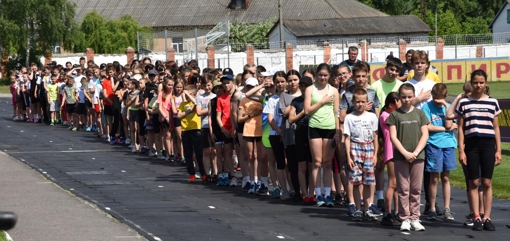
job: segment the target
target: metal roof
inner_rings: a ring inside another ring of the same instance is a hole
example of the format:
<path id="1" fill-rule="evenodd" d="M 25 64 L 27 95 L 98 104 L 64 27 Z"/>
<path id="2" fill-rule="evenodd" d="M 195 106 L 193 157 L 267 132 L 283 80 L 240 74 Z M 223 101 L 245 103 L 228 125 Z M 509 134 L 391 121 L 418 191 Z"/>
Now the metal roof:
<path id="1" fill-rule="evenodd" d="M 432 30 L 420 19 L 413 15 L 406 15 L 404 16 L 367 17 L 357 18 L 342 18 L 315 20 L 296 20 L 284 19 L 283 23 L 295 37 L 321 36 L 338 36 L 361 35 L 388 34 L 411 33 L 426 33 Z"/>
<path id="2" fill-rule="evenodd" d="M 77 4 L 76 13 L 76 21 L 81 22 L 86 14 L 95 10 L 109 19 L 116 19 L 127 14 L 138 20 L 140 24 L 155 27 L 180 27 L 203 26 L 213 26 L 221 21 L 230 20 L 231 22 L 254 23 L 269 19 L 278 19 L 278 0 L 252 0 L 248 8 L 232 10 L 227 8 L 231 0 L 71 0 Z M 296 19 L 309 20 L 343 18 L 374 17 L 389 16 L 355 0 L 282 0 L 284 19 Z"/>

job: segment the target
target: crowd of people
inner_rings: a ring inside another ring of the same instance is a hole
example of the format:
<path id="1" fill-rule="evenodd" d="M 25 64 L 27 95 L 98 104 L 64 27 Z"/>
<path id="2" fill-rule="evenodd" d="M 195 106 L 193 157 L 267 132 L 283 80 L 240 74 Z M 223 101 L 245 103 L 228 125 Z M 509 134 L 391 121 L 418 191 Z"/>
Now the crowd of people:
<path id="1" fill-rule="evenodd" d="M 148 58 L 122 66 L 117 62 L 98 65 L 82 58 L 78 64 L 67 63 L 63 66 L 53 62 L 41 69 L 35 64 L 10 73 L 13 110 L 13 120 L 67 126 L 70 130 L 91 132 L 111 143 L 129 145 L 133 153 L 141 152 L 155 158 L 185 164 L 191 182 L 213 183 L 219 186 L 240 186 L 247 194 L 268 195 L 285 201 L 294 200 L 309 205 L 329 207 L 347 205 L 347 214 L 355 221 L 381 219 L 381 225 L 400 225 L 401 231 L 426 230 L 420 221 L 421 190 L 425 192 L 425 209 L 423 213 L 429 219 L 455 220 L 450 205 L 450 191 L 449 172 L 457 168 L 456 148 L 466 179 L 467 195 L 471 212 L 465 224 L 476 230 L 496 230 L 490 219 L 492 200 L 492 176 L 494 167 L 501 162 L 501 148 L 498 120 L 499 108 L 498 101 L 488 95 L 487 74 L 482 70 L 474 71 L 464 87 L 465 92 L 457 96 L 451 104 L 446 101 L 447 88 L 431 69 L 426 51 L 407 51 L 405 64 L 396 58 L 387 58 L 384 78 L 376 81 L 370 79 L 370 65 L 357 59 L 357 48 L 350 47 L 349 59 L 336 66 L 321 64 L 315 69 L 270 72 L 263 66 L 247 64 L 242 73 L 235 75 L 232 69 L 201 69 L 194 60 L 179 66 L 173 61 L 154 63 Z M 441 181 L 444 202 L 441 210 L 436 202 L 437 188 Z M 237 180 L 235 171 L 240 171 L 242 180 Z"/>

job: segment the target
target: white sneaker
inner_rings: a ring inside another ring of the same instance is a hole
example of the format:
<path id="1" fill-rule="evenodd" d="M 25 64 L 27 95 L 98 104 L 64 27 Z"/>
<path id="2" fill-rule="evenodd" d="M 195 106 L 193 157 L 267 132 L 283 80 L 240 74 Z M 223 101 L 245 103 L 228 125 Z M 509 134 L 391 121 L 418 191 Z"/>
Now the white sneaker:
<path id="1" fill-rule="evenodd" d="M 425 227 L 422 225 L 421 224 L 420 220 L 413 220 L 411 221 L 411 225 L 413 229 L 413 230 L 418 231 L 425 231 Z"/>
<path id="2" fill-rule="evenodd" d="M 403 221 L 400 228 L 401 231 L 410 231 L 411 229 L 411 220 L 409 219 L 407 219 Z"/>
<path id="3" fill-rule="evenodd" d="M 132 153 L 136 153 L 137 152 L 136 145 L 132 145 Z"/>
<path id="4" fill-rule="evenodd" d="M 234 176 L 230 181 L 230 186 L 232 187 L 236 187 L 237 185 L 237 178 Z"/>
<path id="5" fill-rule="evenodd" d="M 131 143 L 131 139 L 126 139 L 125 142 L 126 145 L 130 145 Z"/>

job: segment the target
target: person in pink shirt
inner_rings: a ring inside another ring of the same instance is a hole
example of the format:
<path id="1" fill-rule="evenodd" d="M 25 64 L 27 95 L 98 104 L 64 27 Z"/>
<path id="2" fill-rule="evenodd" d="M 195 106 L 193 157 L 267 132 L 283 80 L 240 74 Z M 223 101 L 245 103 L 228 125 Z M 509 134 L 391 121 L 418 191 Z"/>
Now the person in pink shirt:
<path id="1" fill-rule="evenodd" d="M 172 138 L 171 133 L 174 128 L 173 121 L 173 113 L 176 113 L 176 109 L 172 100 L 174 83 L 173 79 L 170 77 L 165 77 L 162 85 L 162 90 L 158 96 L 159 110 L 159 115 L 161 126 L 162 133 L 164 136 L 164 147 L 167 152 L 167 159 L 168 159 L 172 145 Z"/>

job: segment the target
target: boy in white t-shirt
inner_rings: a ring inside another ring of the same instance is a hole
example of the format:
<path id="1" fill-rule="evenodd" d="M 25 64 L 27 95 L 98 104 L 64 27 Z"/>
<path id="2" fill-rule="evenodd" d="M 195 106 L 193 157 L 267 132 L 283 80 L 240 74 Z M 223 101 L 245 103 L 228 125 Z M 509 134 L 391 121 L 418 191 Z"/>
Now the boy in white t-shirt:
<path id="1" fill-rule="evenodd" d="M 414 74 L 413 78 L 407 82 L 414 86 L 415 90 L 415 97 L 412 104 L 419 109 L 420 109 L 428 102 L 432 100 L 431 90 L 436 83 L 432 80 L 426 78 L 426 71 L 428 67 L 428 56 L 426 52 L 421 50 L 416 50 L 413 54 L 411 58 Z"/>

